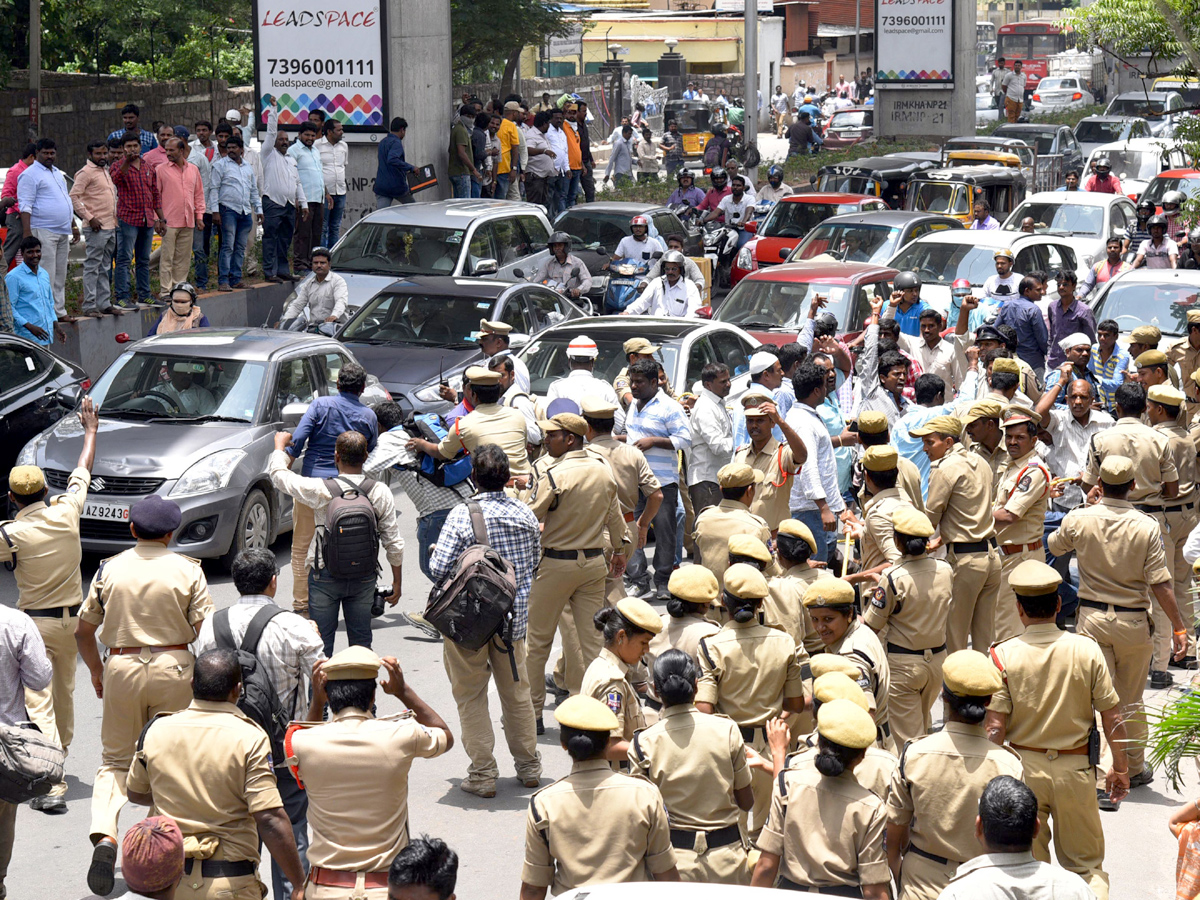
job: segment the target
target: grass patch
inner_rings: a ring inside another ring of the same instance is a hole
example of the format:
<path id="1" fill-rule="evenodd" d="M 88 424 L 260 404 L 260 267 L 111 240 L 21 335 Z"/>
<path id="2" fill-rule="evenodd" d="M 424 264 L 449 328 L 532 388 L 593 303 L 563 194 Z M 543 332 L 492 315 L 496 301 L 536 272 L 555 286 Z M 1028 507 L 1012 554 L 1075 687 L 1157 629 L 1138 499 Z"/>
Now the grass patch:
<path id="1" fill-rule="evenodd" d="M 1091 105 L 1082 108 L 1061 110 L 1063 111 L 1028 116 L 1030 123 L 1037 124 L 1059 124 L 1068 125 L 1073 129 L 1084 117 L 1102 115 L 1105 109 L 1104 105 Z M 1000 124 L 1007 124 L 1002 114 L 999 121 L 988 123 L 982 126 L 977 126 L 976 131 L 977 136 L 990 136 Z"/>

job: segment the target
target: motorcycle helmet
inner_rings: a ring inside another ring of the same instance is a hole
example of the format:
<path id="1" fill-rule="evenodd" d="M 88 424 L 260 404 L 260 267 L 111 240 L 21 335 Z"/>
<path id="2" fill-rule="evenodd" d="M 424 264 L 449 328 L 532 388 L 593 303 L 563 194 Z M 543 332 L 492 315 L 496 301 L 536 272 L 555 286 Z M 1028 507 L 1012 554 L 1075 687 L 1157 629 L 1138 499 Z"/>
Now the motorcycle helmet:
<path id="1" fill-rule="evenodd" d="M 681 183 L 684 178 L 690 179 L 694 183 L 694 174 L 688 169 L 685 167 L 680 169 L 677 175 L 677 182 Z"/>
<path id="2" fill-rule="evenodd" d="M 179 292 L 184 292 L 188 294 L 193 305 L 197 300 L 197 292 L 194 286 L 190 283 L 185 281 L 177 283 L 171 288 L 170 294 L 173 300 L 174 293 Z"/>
<path id="3" fill-rule="evenodd" d="M 1156 206 L 1154 202 L 1149 200 L 1141 200 L 1136 205 L 1136 212 L 1139 219 L 1145 218 L 1153 215 L 1156 210 Z"/>
<path id="4" fill-rule="evenodd" d="M 961 278 L 954 281 L 952 285 L 952 297 L 960 299 L 964 298 L 971 293 L 971 282 L 965 278 Z"/>
<path id="5" fill-rule="evenodd" d="M 547 247 L 556 243 L 561 244 L 570 245 L 571 239 L 570 235 L 563 231 L 555 231 L 550 236 L 547 242 Z"/>
<path id="6" fill-rule="evenodd" d="M 631 223 L 631 229 L 635 229 L 639 226 L 646 229 L 646 233 L 648 234 L 650 226 L 649 218 L 643 215 L 637 215 L 632 218 Z"/>
<path id="7" fill-rule="evenodd" d="M 920 289 L 921 285 L 921 278 L 917 273 L 910 271 L 903 271 L 898 274 L 894 281 L 894 286 L 896 290 Z"/>
<path id="8" fill-rule="evenodd" d="M 1189 242 L 1194 243 L 1200 243 L 1200 226 L 1199 226 L 1192 229 L 1188 236 Z"/>
<path id="9" fill-rule="evenodd" d="M 1165 231 L 1168 226 L 1168 222 L 1165 216 L 1159 214 L 1153 216 L 1147 221 L 1147 230 L 1157 227 L 1162 227 Z"/>
<path id="10" fill-rule="evenodd" d="M 682 269 L 685 264 L 685 258 L 682 252 L 675 250 L 669 250 L 662 258 L 663 265 L 670 263 L 678 264 Z"/>
<path id="11" fill-rule="evenodd" d="M 1110 160 L 1105 156 L 1101 156 L 1096 159 L 1095 164 L 1095 169 L 1098 174 L 1105 174 L 1111 170 Z"/>
<path id="12" fill-rule="evenodd" d="M 728 175 L 726 170 L 722 167 L 716 167 L 711 170 L 710 177 L 714 188 L 723 189 L 728 180 Z"/>
<path id="13" fill-rule="evenodd" d="M 1175 190 L 1164 192 L 1162 199 L 1162 204 L 1164 211 L 1168 205 L 1176 207 L 1176 210 L 1186 202 L 1186 197 L 1181 191 Z"/>
<path id="14" fill-rule="evenodd" d="M 778 165 L 773 165 L 768 170 L 767 177 L 768 182 L 773 186 L 777 186 L 783 182 L 784 172 L 782 167 Z"/>

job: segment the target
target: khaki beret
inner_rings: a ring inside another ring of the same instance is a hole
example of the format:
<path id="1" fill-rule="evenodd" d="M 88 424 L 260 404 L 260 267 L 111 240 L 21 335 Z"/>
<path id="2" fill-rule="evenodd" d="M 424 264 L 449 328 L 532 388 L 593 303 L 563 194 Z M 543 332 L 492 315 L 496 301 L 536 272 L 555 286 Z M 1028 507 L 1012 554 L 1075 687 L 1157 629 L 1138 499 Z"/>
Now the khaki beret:
<path id="1" fill-rule="evenodd" d="M 1035 424 L 1040 424 L 1041 417 L 1038 413 L 1025 407 L 1014 405 L 1008 407 L 1004 410 L 1002 423 L 1005 428 L 1022 423 L 1031 422 Z"/>
<path id="2" fill-rule="evenodd" d="M 864 711 L 868 711 L 868 701 L 866 695 L 856 681 L 849 676 L 841 672 L 828 672 L 813 681 L 813 699 L 823 704 L 839 699 L 850 701 L 861 707 Z"/>
<path id="3" fill-rule="evenodd" d="M 934 529 L 930 519 L 922 512 L 914 507 L 906 505 L 901 505 L 894 510 L 892 516 L 892 522 L 894 530 L 902 534 L 917 537 L 929 537 L 933 535 Z"/>
<path id="4" fill-rule="evenodd" d="M 1186 398 L 1183 392 L 1167 383 L 1151 386 L 1147 394 L 1147 399 L 1154 402 L 1169 406 L 1179 406 L 1183 404 Z"/>
<path id="5" fill-rule="evenodd" d="M 848 677 L 855 683 L 862 674 L 863 670 L 847 657 L 832 653 L 817 653 L 810 658 L 810 666 L 814 679 L 818 679 L 830 673 L 839 673 Z"/>
<path id="6" fill-rule="evenodd" d="M 743 533 L 731 536 L 728 540 L 729 555 L 745 556 L 759 561 L 765 564 L 770 563 L 772 559 L 771 553 L 767 546 L 757 537 Z"/>
<path id="7" fill-rule="evenodd" d="M 995 401 L 989 400 L 983 400 L 973 404 L 963 418 L 964 427 L 969 424 L 982 419 L 999 419 L 1002 412 L 1002 408 L 1000 404 Z"/>
<path id="8" fill-rule="evenodd" d="M 999 373 L 1020 374 L 1020 367 L 1019 363 L 1016 359 L 1004 357 L 999 357 L 994 360 L 992 364 L 992 373 Z"/>
<path id="9" fill-rule="evenodd" d="M 555 707 L 555 719 L 562 726 L 584 731 L 601 732 L 608 732 L 620 727 L 616 716 L 608 706 L 595 698 L 581 694 L 577 694 L 564 700 Z"/>
<path id="10" fill-rule="evenodd" d="M 659 347 L 650 343 L 647 339 L 640 337 L 627 339 L 623 344 L 623 351 L 626 356 L 633 354 L 651 355 L 658 351 Z"/>
<path id="11" fill-rule="evenodd" d="M 45 479 L 43 471 L 38 466 L 25 465 L 12 468 L 9 473 L 9 487 L 12 492 L 20 496 L 26 496 L 38 493 L 45 487 Z"/>
<path id="12" fill-rule="evenodd" d="M 857 421 L 858 432 L 861 434 L 880 434 L 888 431 L 888 421 L 886 415 L 880 411 L 862 411 Z"/>
<path id="13" fill-rule="evenodd" d="M 923 425 L 909 430 L 912 436 L 921 437 L 926 435 L 937 434 L 957 437 L 961 436 L 963 426 L 961 420 L 954 416 L 948 415 L 942 415 L 933 418 Z"/>
<path id="14" fill-rule="evenodd" d="M 1153 345 L 1158 343 L 1161 339 L 1162 333 L 1158 327 L 1149 325 L 1143 325 L 1135 328 L 1131 331 L 1130 336 L 1131 341 L 1135 343 Z"/>
<path id="15" fill-rule="evenodd" d="M 854 602 L 855 596 L 854 588 L 849 583 L 838 578 L 818 578 L 807 587 L 803 599 L 803 603 L 806 608 L 851 606 Z"/>
<path id="16" fill-rule="evenodd" d="M 583 398 L 580 405 L 583 413 L 587 416 L 600 419 L 614 417 L 618 407 L 616 403 L 594 395 L 590 395 Z"/>
<path id="17" fill-rule="evenodd" d="M 587 421 L 581 416 L 565 412 L 556 414 L 547 420 L 542 420 L 538 423 L 543 431 L 566 431 L 581 436 L 587 436 Z"/>
<path id="18" fill-rule="evenodd" d="M 804 540 L 810 547 L 813 553 L 817 553 L 817 546 L 816 541 L 811 531 L 808 526 L 798 520 L 788 518 L 780 522 L 778 530 L 778 534 L 790 536 Z"/>
<path id="19" fill-rule="evenodd" d="M 494 335 L 505 336 L 509 335 L 512 330 L 512 326 L 506 323 L 499 321 L 489 321 L 485 319 L 480 319 L 479 331 L 481 335 L 494 334 Z"/>
<path id="20" fill-rule="evenodd" d="M 659 634 L 662 630 L 662 620 L 658 613 L 644 600 L 634 597 L 624 597 L 617 602 L 616 609 L 627 620 L 638 627 L 653 634 Z"/>
<path id="21" fill-rule="evenodd" d="M 1113 485 L 1125 485 L 1134 479 L 1134 468 L 1131 458 L 1119 455 L 1109 455 L 1102 461 L 1100 468 L 1100 480 L 1106 484 Z"/>
<path id="22" fill-rule="evenodd" d="M 964 649 L 950 654 L 943 663 L 943 681 L 947 689 L 955 695 L 965 697 L 978 697 L 989 696 L 999 691 L 1003 682 L 999 671 L 987 656 L 979 651 Z"/>
<path id="23" fill-rule="evenodd" d="M 1038 596 L 1056 592 L 1062 582 L 1062 577 L 1058 572 L 1045 563 L 1038 560 L 1026 560 L 1014 568 L 1011 573 L 1009 583 L 1014 592 L 1026 596 Z"/>
<path id="24" fill-rule="evenodd" d="M 1186 315 L 1186 320 L 1188 324 L 1200 324 L 1200 309 L 1190 309 Z"/>
<path id="25" fill-rule="evenodd" d="M 875 743 L 877 736 L 877 726 L 869 713 L 848 699 L 835 699 L 822 704 L 817 714 L 817 732 L 825 739 L 841 746 L 853 749 L 864 749 Z"/>
<path id="26" fill-rule="evenodd" d="M 669 593 L 686 602 L 709 605 L 717 601 L 720 595 L 720 589 L 716 578 L 710 570 L 701 565 L 690 565 L 680 567 L 671 574 L 668 585 Z"/>
<path id="27" fill-rule="evenodd" d="M 336 653 L 322 665 L 321 671 L 325 673 L 327 680 L 343 680 L 376 679 L 382 663 L 379 656 L 367 647 L 355 645 Z"/>
<path id="28" fill-rule="evenodd" d="M 764 474 L 745 463 L 731 463 L 722 467 L 716 475 L 720 488 L 729 488 L 744 487 L 764 481 Z"/>
<path id="29" fill-rule="evenodd" d="M 880 472 L 896 469 L 898 465 L 898 451 L 890 445 L 877 445 L 868 448 L 862 458 L 862 465 L 867 471 Z"/>
<path id="30" fill-rule="evenodd" d="M 742 599 L 761 599 L 767 596 L 768 590 L 765 578 L 759 570 L 749 564 L 737 563 L 726 569 L 723 576 L 725 590 L 733 596 Z"/>
<path id="31" fill-rule="evenodd" d="M 1168 365 L 1168 360 L 1164 352 L 1156 349 L 1153 349 L 1142 352 L 1135 360 L 1135 364 L 1139 367 L 1152 366 L 1163 366 Z"/>
<path id="32" fill-rule="evenodd" d="M 481 366 L 472 366 L 467 368 L 464 374 L 464 379 L 468 384 L 484 386 L 498 385 L 500 381 L 500 373 Z"/>

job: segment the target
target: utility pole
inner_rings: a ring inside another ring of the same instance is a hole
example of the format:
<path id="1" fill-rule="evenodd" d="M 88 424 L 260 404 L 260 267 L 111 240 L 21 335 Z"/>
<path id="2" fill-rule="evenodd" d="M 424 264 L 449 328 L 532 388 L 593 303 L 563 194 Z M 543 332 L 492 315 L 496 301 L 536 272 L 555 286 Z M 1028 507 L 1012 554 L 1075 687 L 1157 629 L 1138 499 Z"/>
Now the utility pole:
<path id="1" fill-rule="evenodd" d="M 757 0 L 744 0 L 744 18 L 745 92 L 743 121 L 744 125 L 744 146 L 748 147 L 752 143 L 756 143 L 758 132 L 758 43 L 757 20 Z M 757 177 L 757 167 L 747 170 L 745 174 L 749 184 L 755 184 Z"/>
<path id="2" fill-rule="evenodd" d="M 860 29 L 861 23 L 861 6 L 862 0 L 855 0 L 855 30 L 854 53 L 854 73 L 855 81 L 858 82 L 860 78 L 859 57 L 859 48 L 861 33 Z M 865 98 L 859 98 L 859 102 L 865 102 Z"/>
<path id="3" fill-rule="evenodd" d="M 40 129 L 41 101 L 41 83 L 40 0 L 29 0 L 30 23 L 29 40 L 29 130 L 31 139 L 37 139 Z"/>

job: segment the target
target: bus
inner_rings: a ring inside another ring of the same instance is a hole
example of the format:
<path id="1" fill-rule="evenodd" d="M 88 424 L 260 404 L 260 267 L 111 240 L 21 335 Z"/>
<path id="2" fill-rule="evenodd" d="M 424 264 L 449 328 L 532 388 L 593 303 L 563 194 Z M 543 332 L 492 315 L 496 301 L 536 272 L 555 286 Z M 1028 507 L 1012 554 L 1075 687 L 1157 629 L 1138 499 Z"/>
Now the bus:
<path id="1" fill-rule="evenodd" d="M 1068 27 L 1056 20 L 1028 20 L 1023 22 L 1001 25 L 997 31 L 997 56 L 1006 59 L 1006 68 L 1011 69 L 1015 61 L 1022 60 L 1027 92 L 1032 91 L 1043 77 L 1047 77 L 1047 58 L 1067 50 Z"/>
<path id="2" fill-rule="evenodd" d="M 979 21 L 977 24 L 977 43 L 984 42 L 994 43 L 996 40 L 996 25 L 990 21 Z"/>

